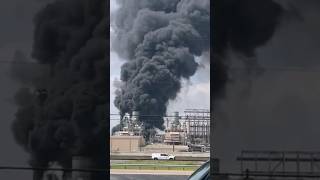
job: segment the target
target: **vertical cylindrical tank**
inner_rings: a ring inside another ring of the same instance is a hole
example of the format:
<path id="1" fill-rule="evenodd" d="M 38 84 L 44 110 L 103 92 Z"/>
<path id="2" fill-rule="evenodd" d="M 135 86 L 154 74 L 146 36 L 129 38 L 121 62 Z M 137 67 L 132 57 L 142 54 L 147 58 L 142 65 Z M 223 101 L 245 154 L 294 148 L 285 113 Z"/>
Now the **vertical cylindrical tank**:
<path id="1" fill-rule="evenodd" d="M 139 122 L 139 118 L 140 114 L 139 111 L 133 111 L 132 114 L 132 121 L 135 122 Z"/>
<path id="2" fill-rule="evenodd" d="M 174 127 L 172 128 L 179 129 L 180 127 L 180 123 L 179 118 L 180 120 L 179 116 L 179 112 L 174 112 L 173 115 L 173 122 L 172 123 Z"/>
<path id="3" fill-rule="evenodd" d="M 93 163 L 91 159 L 91 158 L 83 156 L 74 156 L 72 160 L 72 168 L 75 169 L 92 169 L 93 167 Z M 73 171 L 72 174 L 72 180 L 92 180 L 92 173 L 88 172 L 78 171 Z"/>
<path id="4" fill-rule="evenodd" d="M 179 121 L 179 112 L 175 112 L 173 113 L 174 119 L 174 121 Z"/>

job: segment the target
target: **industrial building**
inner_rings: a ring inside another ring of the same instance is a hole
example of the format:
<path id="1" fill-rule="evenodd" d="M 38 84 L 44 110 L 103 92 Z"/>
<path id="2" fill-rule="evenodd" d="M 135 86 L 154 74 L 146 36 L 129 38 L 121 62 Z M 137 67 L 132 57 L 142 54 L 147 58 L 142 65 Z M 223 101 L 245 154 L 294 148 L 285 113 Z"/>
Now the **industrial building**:
<path id="1" fill-rule="evenodd" d="M 187 136 L 188 142 L 196 144 L 206 144 L 210 143 L 210 111 L 205 109 L 187 109 L 183 112 L 185 112 L 185 119 L 184 124 L 185 122 L 185 127 L 187 130 Z"/>
<path id="2" fill-rule="evenodd" d="M 163 143 L 168 144 L 178 144 L 185 145 L 186 143 L 186 128 L 183 128 L 181 125 L 181 117 L 179 116 L 179 112 L 174 112 L 172 118 L 171 116 L 170 121 L 168 117 L 165 122 L 166 123 L 165 128 L 165 133 Z"/>
<path id="3" fill-rule="evenodd" d="M 143 137 L 141 136 L 121 135 L 117 136 L 111 136 L 110 139 L 110 151 L 113 152 L 138 152 L 141 150 L 140 148 L 145 145 L 145 142 Z"/>
<path id="4" fill-rule="evenodd" d="M 115 134 L 114 135 L 110 137 L 110 151 L 113 152 L 138 152 L 142 149 L 140 148 L 145 145 L 145 141 L 142 135 L 142 127 L 140 122 L 139 121 L 139 112 L 135 111 L 134 111 L 131 117 L 128 113 L 122 118 L 121 123 L 123 126 L 121 131 L 115 132 Z"/>
<path id="5" fill-rule="evenodd" d="M 166 132 L 164 139 L 164 143 L 169 144 L 181 144 L 182 142 L 183 137 L 182 137 L 180 132 Z"/>
<path id="6" fill-rule="evenodd" d="M 175 112 L 170 116 L 164 116 L 164 123 L 165 128 L 164 132 L 157 129 L 157 134 L 149 138 L 151 143 L 162 143 L 170 145 L 172 144 L 179 145 L 195 145 L 199 144 L 204 145 L 208 145 L 210 141 L 210 111 L 205 109 L 187 109 L 184 111 L 185 115 L 180 117 L 179 112 Z M 111 152 L 133 152 L 140 151 L 142 146 L 144 146 L 146 143 L 142 135 L 143 124 L 139 120 L 140 113 L 136 111 L 133 111 L 132 115 L 126 114 L 121 120 L 120 124 L 122 125 L 121 130 L 117 132 L 112 136 L 110 138 L 110 148 Z"/>
<path id="7" fill-rule="evenodd" d="M 168 117 L 165 121 L 166 132 L 165 136 L 164 143 L 169 143 L 182 144 L 186 145 L 191 143 L 192 144 L 209 144 L 210 140 L 210 111 L 205 109 L 187 109 L 184 111 L 185 115 L 180 117 L 178 112 L 174 112 L 174 113 L 170 121 Z"/>
<path id="8" fill-rule="evenodd" d="M 125 114 L 123 118 L 121 119 L 120 124 L 122 125 L 121 129 L 122 129 L 121 131 L 125 132 L 129 132 L 129 134 L 127 135 L 141 136 L 142 132 L 142 128 L 143 124 L 139 121 L 139 112 L 135 111 L 133 111 L 131 117 L 129 114 Z M 122 135 L 124 135 L 123 133 Z"/>
<path id="9" fill-rule="evenodd" d="M 156 132 L 158 133 L 154 135 L 156 136 L 153 137 L 153 143 L 163 143 L 165 138 L 165 132 Z"/>

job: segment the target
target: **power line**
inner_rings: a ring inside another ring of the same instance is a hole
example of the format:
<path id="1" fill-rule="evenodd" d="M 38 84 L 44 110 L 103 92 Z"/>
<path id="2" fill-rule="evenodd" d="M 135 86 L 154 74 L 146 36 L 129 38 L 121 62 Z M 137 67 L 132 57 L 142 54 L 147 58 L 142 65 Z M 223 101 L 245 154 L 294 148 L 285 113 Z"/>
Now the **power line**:
<path id="1" fill-rule="evenodd" d="M 12 61 L 4 60 L 0 60 L 0 63 L 3 64 L 31 64 L 35 65 L 33 64 L 42 65 L 46 65 L 44 64 L 39 63 L 37 62 L 32 62 L 28 61 L 30 62 L 24 61 Z"/>
<path id="2" fill-rule="evenodd" d="M 42 171 L 70 171 L 87 172 L 109 172 L 109 169 L 89 169 L 67 168 L 53 168 L 37 167 L 27 167 L 11 166 L 0 166 L 0 170 L 25 170 Z"/>
<path id="3" fill-rule="evenodd" d="M 186 117 L 184 118 L 191 117 L 189 118 L 194 117 L 209 117 L 205 115 L 204 116 L 200 116 L 188 115 L 184 115 L 180 116 L 182 115 L 177 116 L 173 115 L 156 115 L 150 114 L 152 115 L 131 115 L 131 117 L 177 117 L 181 118 Z M 120 114 L 108 114 L 111 116 L 120 116 Z M 206 112 L 205 114 L 210 114 L 210 112 Z"/>
<path id="4" fill-rule="evenodd" d="M 263 67 L 255 68 L 237 67 L 230 67 L 229 70 L 243 70 L 248 71 L 253 70 L 262 71 L 285 71 L 302 72 L 320 72 L 320 68 L 315 68 L 297 67 Z M 23 65 L 25 64 L 42 65 L 47 65 L 49 64 L 44 64 L 37 62 L 20 62 L 14 61 L 2 60 L 1 62 L 0 60 L 0 64 L 19 64 Z"/>
<path id="5" fill-rule="evenodd" d="M 181 116 L 167 115 L 132 115 L 129 117 L 144 117 L 143 122 L 154 122 L 158 121 L 158 118 L 166 119 L 167 118 L 174 118 L 178 117 L 181 120 L 192 120 L 207 121 L 211 120 L 211 116 L 209 114 L 211 113 L 205 113 L 205 115 L 201 116 L 202 115 L 195 116 L 197 115 L 185 115 Z M 112 121 L 121 121 L 121 119 L 119 118 L 110 118 L 107 120 Z M 110 117 L 115 116 L 120 116 L 120 114 L 110 114 Z"/>

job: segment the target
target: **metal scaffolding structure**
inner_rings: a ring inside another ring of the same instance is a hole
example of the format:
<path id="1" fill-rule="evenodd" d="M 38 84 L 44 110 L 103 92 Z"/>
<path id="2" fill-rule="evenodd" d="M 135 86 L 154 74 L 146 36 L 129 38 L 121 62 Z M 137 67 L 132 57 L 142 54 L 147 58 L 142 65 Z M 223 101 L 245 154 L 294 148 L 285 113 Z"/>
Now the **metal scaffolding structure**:
<path id="1" fill-rule="evenodd" d="M 279 175 L 292 175 L 301 176 L 320 175 L 320 152 L 296 151 L 242 151 L 240 156 L 236 159 L 240 162 L 241 173 L 245 173 L 245 171 L 250 171 L 250 173 L 258 174 Z"/>
<path id="2" fill-rule="evenodd" d="M 206 109 L 187 109 L 184 111 L 185 115 L 185 124 L 187 131 L 187 138 L 190 143 L 204 143 L 209 144 L 210 142 L 210 110 Z"/>

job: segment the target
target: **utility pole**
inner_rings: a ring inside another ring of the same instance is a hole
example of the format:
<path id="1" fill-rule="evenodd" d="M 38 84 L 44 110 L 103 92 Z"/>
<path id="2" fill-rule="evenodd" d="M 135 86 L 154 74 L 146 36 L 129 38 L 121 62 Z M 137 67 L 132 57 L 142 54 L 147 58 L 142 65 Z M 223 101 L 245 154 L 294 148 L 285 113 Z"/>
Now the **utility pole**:
<path id="1" fill-rule="evenodd" d="M 173 141 L 173 153 L 175 149 L 175 143 Z"/>

